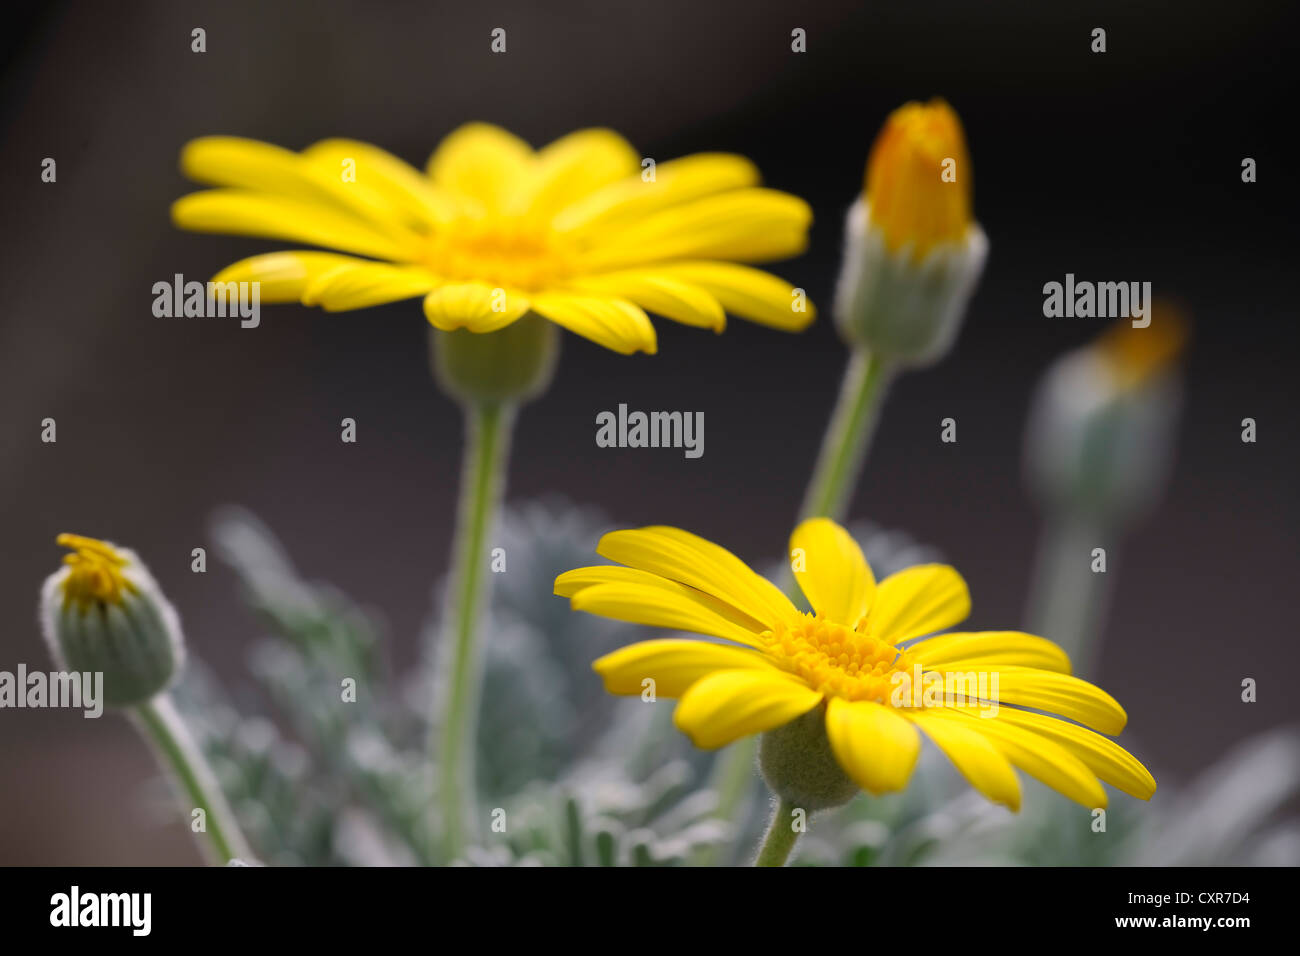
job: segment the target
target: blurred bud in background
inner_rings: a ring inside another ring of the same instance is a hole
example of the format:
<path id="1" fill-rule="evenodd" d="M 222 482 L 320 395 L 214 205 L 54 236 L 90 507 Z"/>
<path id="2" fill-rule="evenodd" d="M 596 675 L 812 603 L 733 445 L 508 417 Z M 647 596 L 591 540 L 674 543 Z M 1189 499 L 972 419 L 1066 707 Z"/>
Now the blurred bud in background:
<path id="1" fill-rule="evenodd" d="M 1147 510 L 1161 495 L 1171 467 L 1174 436 L 1181 403 L 1180 358 L 1186 339 L 1186 321 L 1176 309 L 1156 302 L 1150 326 L 1136 329 L 1124 320 L 1091 345 L 1062 357 L 1046 373 L 1035 398 L 1026 441 L 1027 478 L 1032 492 L 1052 510 L 1075 512 L 1108 525 L 1129 522 Z"/>
<path id="2" fill-rule="evenodd" d="M 1179 311 L 1166 303 L 1156 302 L 1149 326 L 1139 329 L 1123 320 L 1088 346 L 1063 356 L 1048 369 L 1037 391 L 1030 414 L 1025 447 L 1026 479 L 1032 493 L 1045 509 L 1045 523 L 1027 615 L 1030 629 L 1059 643 L 1072 658 L 1077 674 L 1087 677 L 1103 629 L 1119 540 L 1130 525 L 1153 507 L 1164 492 L 1171 466 L 1181 402 L 1181 358 L 1187 337 L 1187 322 Z"/>

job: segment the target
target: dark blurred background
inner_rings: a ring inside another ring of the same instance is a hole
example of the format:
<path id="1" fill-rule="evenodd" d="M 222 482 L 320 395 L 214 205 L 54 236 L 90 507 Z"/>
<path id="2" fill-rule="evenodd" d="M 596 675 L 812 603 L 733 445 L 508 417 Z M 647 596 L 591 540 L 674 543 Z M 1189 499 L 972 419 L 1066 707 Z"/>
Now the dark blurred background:
<path id="1" fill-rule="evenodd" d="M 181 611 L 192 652 L 236 684 L 258 626 L 217 560 L 203 576 L 188 569 L 214 507 L 237 502 L 262 515 L 305 571 L 385 610 L 396 667 L 413 666 L 434 580 L 446 571 L 462 434 L 457 409 L 431 386 L 419 300 L 338 316 L 294 306 L 267 306 L 255 331 L 223 319 L 155 319 L 151 285 L 178 272 L 201 281 L 232 260 L 289 244 L 180 233 L 169 225 L 168 203 L 191 189 L 176 170 L 180 146 L 210 132 L 251 136 L 297 149 L 330 135 L 369 140 L 420 166 L 442 135 L 468 119 L 500 122 L 538 146 L 579 126 L 610 125 L 656 160 L 702 150 L 739 151 L 757 160 L 769 184 L 807 197 L 817 211 L 809 254 L 772 269 L 808 291 L 824 317 L 798 338 L 735 321 L 721 337 L 659 321 L 660 355 L 623 358 L 569 335 L 555 386 L 521 416 L 510 477 L 512 499 L 555 492 L 600 506 L 616 524 L 678 523 L 763 564 L 780 554 L 804 489 L 846 355 L 828 319 L 844 210 L 860 188 L 865 151 L 887 112 L 907 99 L 947 96 L 963 117 L 970 143 L 977 214 L 991 240 L 991 260 L 953 355 L 896 385 L 852 511 L 939 547 L 972 584 L 975 628 L 1019 625 L 1042 518 L 1023 492 L 1020 449 L 1031 390 L 1049 361 L 1100 332 L 1100 320 L 1043 318 L 1041 284 L 1073 271 L 1080 279 L 1151 280 L 1157 295 L 1177 297 L 1195 325 L 1177 467 L 1164 505 L 1128 539 L 1114 568 L 1115 601 L 1098 678 L 1126 706 L 1138 752 L 1163 779 L 1186 779 L 1242 738 L 1298 716 L 1284 679 L 1296 670 L 1297 448 L 1295 171 L 1286 150 L 1294 112 L 1288 3 L 1086 4 L 923 2 L 389 3 L 220 1 L 207 3 L 49 4 L 9 17 L 2 105 L 4 307 L 0 342 L 0 669 L 49 667 L 33 620 L 38 586 L 61 558 L 53 537 L 67 529 L 135 547 Z M 166 863 L 198 859 L 182 826 L 158 828 L 137 797 L 154 764 L 125 721 L 57 710 L 0 712 L 0 863 Z M 705 411 L 705 454 L 595 447 L 595 414 L 618 406 Z M 1239 702 L 1243 676 L 1259 680 L 1259 703 Z M 939 442 L 939 421 L 958 419 L 959 443 Z M 338 441 L 343 416 L 358 420 L 358 444 Z M 489 53 L 489 32 L 507 28 L 508 53 Z M 1242 444 L 1239 421 L 1258 419 L 1259 443 Z M 1107 29 L 1108 53 L 1089 52 L 1092 27 Z M 41 444 L 40 421 L 57 419 L 58 444 Z M 42 158 L 57 159 L 57 184 L 40 182 Z M 807 30 L 808 53 L 790 52 L 792 28 Z M 1240 162 L 1255 157 L 1259 182 L 1242 184 Z M 190 52 L 192 28 L 207 30 L 207 53 Z"/>

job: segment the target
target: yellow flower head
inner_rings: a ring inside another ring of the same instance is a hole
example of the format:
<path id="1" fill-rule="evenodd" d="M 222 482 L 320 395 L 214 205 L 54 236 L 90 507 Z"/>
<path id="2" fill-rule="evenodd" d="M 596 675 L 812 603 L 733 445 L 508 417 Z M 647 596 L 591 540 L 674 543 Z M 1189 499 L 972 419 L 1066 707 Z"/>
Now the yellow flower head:
<path id="1" fill-rule="evenodd" d="M 910 245 L 913 258 L 919 260 L 936 245 L 962 240 L 972 223 L 971 170 L 962 126 L 954 110 L 940 98 L 927 103 L 910 102 L 891 113 L 873 144 L 867 163 L 864 188 L 871 222 L 883 232 L 887 248 L 892 252 Z"/>
<path id="2" fill-rule="evenodd" d="M 125 594 L 136 592 L 136 588 L 124 575 L 122 570 L 129 562 L 129 557 L 107 542 L 64 532 L 57 537 L 56 544 L 72 549 L 72 553 L 65 555 L 62 561 L 71 569 L 62 584 L 64 602 L 73 602 L 83 609 L 94 603 L 121 605 Z"/>
<path id="3" fill-rule="evenodd" d="M 812 213 L 798 197 L 759 187 L 759 172 L 746 158 L 728 154 L 700 154 L 648 165 L 621 136 L 603 128 L 578 131 L 538 150 L 498 127 L 477 123 L 461 127 L 444 139 L 422 172 L 368 143 L 328 139 L 297 153 L 261 142 L 229 137 L 205 137 L 188 143 L 180 156 L 183 172 L 196 181 L 222 187 L 181 197 L 172 207 L 173 221 L 182 228 L 295 241 L 340 252 L 292 251 L 255 256 L 228 267 L 213 282 L 259 281 L 262 302 L 298 301 L 330 310 L 350 310 L 421 296 L 428 321 L 442 330 L 496 331 L 532 312 L 620 353 L 655 352 L 656 338 L 646 310 L 676 321 L 721 331 L 727 312 L 783 330 L 802 330 L 816 315 L 810 305 L 797 309 L 790 284 L 742 264 L 786 258 L 804 250 Z"/>
<path id="4" fill-rule="evenodd" d="M 978 792 L 1015 810 L 1021 802 L 1016 766 L 1089 809 L 1107 805 L 1102 780 L 1145 800 L 1155 791 L 1155 781 L 1138 760 L 1102 734 L 1119 734 L 1127 720 L 1123 710 L 1106 692 L 1073 676 L 1065 652 L 1041 637 L 1010 631 L 933 634 L 963 621 L 971 606 L 965 582 L 951 566 L 925 565 L 907 569 L 877 582 L 859 547 L 841 526 L 822 517 L 803 522 L 791 537 L 792 567 L 814 613 L 800 612 L 780 590 L 720 546 L 677 528 L 655 527 L 609 533 L 599 542 L 598 553 L 623 565 L 581 568 L 559 576 L 555 588 L 575 609 L 621 620 L 708 635 L 727 643 L 671 638 L 636 643 L 600 658 L 593 665 L 612 694 L 642 694 L 649 678 L 657 696 L 679 699 L 674 721 L 699 747 L 717 748 L 749 734 L 773 731 L 816 711 L 835 760 L 852 782 L 875 795 L 905 788 L 919 753 L 921 731 L 941 749 Z"/>

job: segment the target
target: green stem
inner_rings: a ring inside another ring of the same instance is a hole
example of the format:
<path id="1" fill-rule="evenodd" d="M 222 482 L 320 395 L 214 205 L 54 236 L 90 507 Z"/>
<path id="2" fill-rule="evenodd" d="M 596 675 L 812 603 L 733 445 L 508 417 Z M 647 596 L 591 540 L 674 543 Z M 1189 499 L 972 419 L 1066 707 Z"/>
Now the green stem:
<path id="1" fill-rule="evenodd" d="M 487 544 L 503 493 L 509 442 L 515 407 L 511 403 L 467 402 L 467 437 L 453 556 L 453 576 L 443 641 L 449 641 L 450 663 L 442 670 L 444 682 L 439 696 L 441 712 L 435 720 L 438 736 L 439 789 L 444 853 L 448 863 L 461 855 L 473 828 L 472 812 L 475 804 L 474 755 L 481 677 L 478 631 L 486 600 Z"/>
<path id="2" fill-rule="evenodd" d="M 784 866 L 797 841 L 799 834 L 791 824 L 795 805 L 789 801 L 782 799 L 778 802 L 768 829 L 760 847 L 754 866 L 759 867 L 779 867 Z"/>
<path id="3" fill-rule="evenodd" d="M 891 370 L 881 358 L 861 348 L 854 348 L 842 382 L 840 395 L 825 435 L 821 449 L 800 513 L 800 519 L 825 516 L 843 522 L 853 489 L 862 470 L 874 430 L 880 401 Z"/>
<path id="4" fill-rule="evenodd" d="M 168 694 L 162 693 L 131 711 L 137 725 L 153 746 L 159 758 L 170 769 L 193 810 L 200 807 L 204 812 L 204 826 L 210 845 L 210 855 L 223 865 L 236 858 L 248 861 L 253 857 L 212 771 L 189 732 Z"/>

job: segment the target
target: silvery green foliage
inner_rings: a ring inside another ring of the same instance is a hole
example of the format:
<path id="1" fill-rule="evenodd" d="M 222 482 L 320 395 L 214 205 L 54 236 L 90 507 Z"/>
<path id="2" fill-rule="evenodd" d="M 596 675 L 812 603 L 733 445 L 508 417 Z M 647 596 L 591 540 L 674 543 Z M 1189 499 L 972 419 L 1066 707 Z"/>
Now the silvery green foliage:
<path id="1" fill-rule="evenodd" d="M 673 760 L 647 776 L 632 777 L 612 762 L 590 762 L 578 767 L 559 785 L 538 784 L 527 788 L 493 812 L 505 829 L 468 853 L 465 862 L 471 865 L 660 866 L 685 865 L 696 851 L 724 842 L 730 833 L 727 824 L 712 817 L 717 801 L 712 791 L 692 788 L 696 773 L 685 761 Z"/>
<path id="2" fill-rule="evenodd" d="M 242 717 L 198 667 L 188 673 L 177 699 L 213 763 L 249 837 L 266 863 L 355 864 L 427 862 L 431 860 L 428 810 L 434 788 L 423 752 L 426 730 L 400 690 L 392 691 L 379 652 L 381 629 L 375 616 L 359 608 L 334 588 L 303 582 L 270 532 L 253 515 L 234 509 L 218 514 L 212 528 L 218 555 L 238 573 L 248 601 L 270 633 L 251 650 L 249 666 L 259 688 L 240 688 L 241 709 L 268 716 Z M 271 716 L 298 741 L 288 762 L 268 759 L 281 734 Z M 344 680 L 356 681 L 355 702 L 343 700 Z"/>
<path id="3" fill-rule="evenodd" d="M 257 849 L 259 860 L 272 865 L 337 865 L 344 861 L 334 852 L 332 835 L 336 807 L 325 782 L 307 750 L 282 739 L 274 725 L 262 717 L 241 717 L 198 662 L 192 657 L 183 680 L 174 693 L 175 702 L 205 753 L 248 839 Z M 159 799 L 159 805 L 174 813 L 175 801 Z"/>
<path id="4" fill-rule="evenodd" d="M 249 668 L 258 686 L 239 688 L 238 706 L 196 662 L 175 695 L 263 862 L 275 865 L 377 865 L 439 862 L 428 826 L 435 781 L 428 769 L 429 673 L 395 681 L 384 671 L 380 622 L 333 587 L 303 581 L 270 531 L 248 512 L 232 509 L 219 513 L 212 528 L 218 555 L 238 573 L 247 600 L 269 632 L 250 652 Z M 724 839 L 726 826 L 707 819 L 714 797 L 696 788 L 711 760 L 670 727 L 671 701 L 643 704 L 610 698 L 589 665 L 600 654 L 644 636 L 643 628 L 574 613 L 551 592 L 556 574 L 595 561 L 594 546 L 605 526 L 596 515 L 562 505 L 536 503 L 506 512 L 499 538 L 506 550 L 508 573 L 494 576 L 478 762 L 486 839 L 459 863 L 572 862 L 667 866 L 685 861 L 693 850 Z M 510 825 L 504 836 L 490 830 L 493 809 L 504 808 Z M 356 702 L 341 702 L 343 677 L 356 680 Z"/>
<path id="5" fill-rule="evenodd" d="M 579 566 L 606 563 L 595 554 L 596 542 L 611 526 L 594 512 L 553 502 L 529 502 L 508 510 L 496 539 L 505 554 L 507 573 L 493 575 L 483 694 L 478 728 L 477 775 L 481 796 L 488 801 L 514 792 L 535 781 L 558 780 L 577 757 L 592 748 L 623 702 L 606 694 L 590 663 L 600 655 L 645 636 L 644 628 L 570 611 L 568 601 L 553 595 L 556 576 Z"/>
<path id="6" fill-rule="evenodd" d="M 1137 832 L 1118 862 L 1139 865 L 1300 865 L 1300 833 L 1293 822 L 1278 821 L 1283 811 L 1300 793 L 1300 727 L 1286 727 L 1255 736 L 1235 747 L 1180 792 L 1163 792 L 1160 803 L 1151 807 L 1146 825 Z"/>

